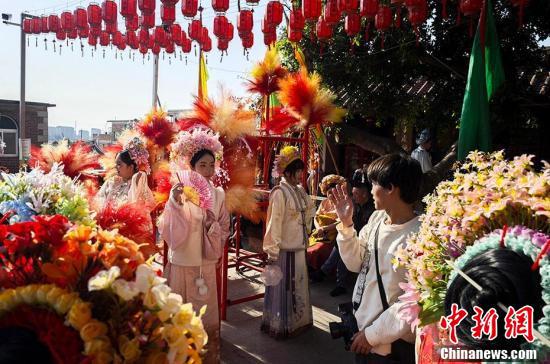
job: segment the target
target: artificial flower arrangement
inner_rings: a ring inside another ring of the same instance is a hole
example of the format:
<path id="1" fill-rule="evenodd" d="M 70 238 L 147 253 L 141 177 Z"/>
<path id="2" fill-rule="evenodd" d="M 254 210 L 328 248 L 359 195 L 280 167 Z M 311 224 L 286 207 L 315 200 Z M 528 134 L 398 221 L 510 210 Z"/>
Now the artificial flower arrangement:
<path id="1" fill-rule="evenodd" d="M 531 242 L 523 248 L 525 254 L 533 258 L 539 254 L 550 233 L 550 167 L 546 162 L 540 173 L 533 168 L 533 156 L 522 155 L 509 162 L 501 151 L 490 154 L 471 152 L 467 159 L 455 173 L 453 179 L 439 184 L 434 193 L 425 198 L 426 212 L 421 218 L 422 224 L 418 232 L 409 238 L 407 245 L 396 253 L 394 264 L 407 268 L 407 283 L 400 286 L 406 291 L 400 299 L 403 304 L 402 317 L 414 327 L 420 327 L 424 330 L 438 329 L 436 324 L 445 313 L 444 302 L 448 286 L 456 273 L 449 261 L 455 261 L 461 266 L 461 260 L 465 260 L 486 244 L 493 245 L 502 238 L 514 248 L 517 239 L 527 239 Z M 540 262 L 544 300 L 546 305 L 544 312 L 550 315 L 550 295 L 545 287 L 549 258 L 544 250 Z M 550 333 L 549 317 L 534 326 L 547 337 Z M 509 235 L 502 234 L 502 228 L 507 229 Z"/>
<path id="2" fill-rule="evenodd" d="M 46 345 L 55 363 L 201 363 L 200 354 L 207 341 L 201 318 L 205 308 L 197 316 L 189 304 L 183 304 L 181 296 L 173 293 L 156 271 L 145 262 L 137 244 L 114 231 L 107 231 L 80 224 L 73 224 L 63 215 L 35 216 L 32 221 L 0 226 L 0 239 L 2 246 L 0 257 L 0 327 L 23 327 L 35 332 L 40 341 Z"/>
<path id="3" fill-rule="evenodd" d="M 52 215 L 59 214 L 65 216 L 72 221 L 90 225 L 94 224 L 89 208 L 85 192 L 82 185 L 64 174 L 63 165 L 55 163 L 47 173 L 38 168 L 28 172 L 21 172 L 14 174 L 8 174 L 2 173 L 2 181 L 0 181 L 0 214 L 9 214 L 10 222 L 30 221 L 32 216 L 39 215 Z"/>

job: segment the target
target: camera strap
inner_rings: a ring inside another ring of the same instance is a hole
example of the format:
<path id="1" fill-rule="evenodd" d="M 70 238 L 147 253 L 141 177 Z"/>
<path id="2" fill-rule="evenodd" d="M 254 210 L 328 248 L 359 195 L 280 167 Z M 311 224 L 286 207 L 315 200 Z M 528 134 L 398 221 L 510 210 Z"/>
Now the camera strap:
<path id="1" fill-rule="evenodd" d="M 388 304 L 386 295 L 379 267 L 378 250 L 378 229 L 377 232 L 375 243 L 375 260 L 377 279 L 380 296 L 383 308 L 383 312 L 389 308 L 389 304 Z"/>
<path id="2" fill-rule="evenodd" d="M 361 302 L 365 287 L 366 283 L 366 276 L 368 272 L 369 258 L 369 254 L 367 254 L 362 264 L 361 270 L 358 279 L 359 282 L 353 302 L 353 307 L 354 311 L 358 310 Z M 375 240 L 374 247 L 375 245 L 377 274 L 378 276 L 378 268 L 377 251 L 379 231 L 381 225 L 383 220 L 378 223 L 375 233 L 375 237 L 374 238 Z"/>

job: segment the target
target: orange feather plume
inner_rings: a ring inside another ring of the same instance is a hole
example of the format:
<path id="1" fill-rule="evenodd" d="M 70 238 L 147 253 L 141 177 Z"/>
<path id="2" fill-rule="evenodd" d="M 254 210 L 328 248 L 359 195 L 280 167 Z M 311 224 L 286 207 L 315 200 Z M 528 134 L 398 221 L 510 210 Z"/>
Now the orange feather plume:
<path id="1" fill-rule="evenodd" d="M 97 178 L 92 172 L 100 168 L 99 159 L 99 155 L 93 151 L 91 147 L 85 143 L 80 141 L 76 142 L 69 146 L 68 141 L 64 140 L 57 145 L 46 144 L 41 147 L 31 147 L 31 157 L 29 163 L 32 169 L 37 166 L 45 172 L 49 172 L 55 163 L 63 164 L 63 171 L 65 175 L 71 178 L 77 178 L 82 181 L 87 180 L 95 181 Z"/>
<path id="2" fill-rule="evenodd" d="M 153 193 L 157 204 L 165 203 L 168 199 L 172 187 L 171 178 L 171 172 L 169 168 L 169 164 L 165 162 L 154 170 L 153 177 Z"/>
<path id="3" fill-rule="evenodd" d="M 116 175 L 116 157 L 118 153 L 122 151 L 122 146 L 118 144 L 108 146 L 104 148 L 104 155 L 99 158 L 99 162 L 104 170 L 105 172 L 104 178 L 105 180 Z"/>
<path id="4" fill-rule="evenodd" d="M 160 109 L 155 109 L 146 115 L 144 119 L 137 124 L 137 127 L 140 132 L 146 139 L 149 147 L 164 149 L 173 142 L 176 134 L 176 131 L 173 123 L 168 120 L 166 112 Z"/>
<path id="5" fill-rule="evenodd" d="M 274 46 L 273 48 L 267 50 L 263 61 L 256 64 L 251 71 L 251 79 L 248 80 L 247 88 L 249 92 L 254 92 L 266 96 L 271 94 L 279 90 L 279 81 L 285 77 L 288 71 L 282 67 L 277 51 Z"/>
<path id="6" fill-rule="evenodd" d="M 290 115 L 300 120 L 299 127 L 304 128 L 314 125 L 322 125 L 326 123 L 339 123 L 346 114 L 345 110 L 334 105 L 336 97 L 332 92 L 321 87 L 321 79 L 319 75 L 315 73 L 309 74 L 304 68 L 298 72 L 289 75 L 278 83 L 280 88 L 278 96 L 279 100 L 285 107 L 286 112 Z"/>
<path id="7" fill-rule="evenodd" d="M 267 131 L 271 134 L 283 134 L 287 132 L 291 128 L 299 124 L 301 121 L 294 116 L 289 114 L 286 109 L 278 106 L 271 110 L 271 116 L 266 126 Z"/>

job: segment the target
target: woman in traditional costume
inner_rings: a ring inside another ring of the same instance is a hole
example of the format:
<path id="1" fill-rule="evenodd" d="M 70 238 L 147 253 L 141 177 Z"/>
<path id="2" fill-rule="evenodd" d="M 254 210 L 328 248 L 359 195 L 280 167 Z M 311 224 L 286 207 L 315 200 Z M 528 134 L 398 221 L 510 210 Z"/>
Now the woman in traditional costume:
<path id="1" fill-rule="evenodd" d="M 315 205 L 300 184 L 305 168 L 305 164 L 300 158 L 299 148 L 289 146 L 283 148 L 275 160 L 273 171 L 274 177 L 282 177 L 280 184 L 271 191 L 268 211 L 266 231 L 263 243 L 263 248 L 269 258 L 268 264 L 282 272 L 282 280 L 276 285 L 266 286 L 264 301 L 264 307 L 261 330 L 276 338 L 285 338 L 297 335 L 312 325 L 312 311 L 310 300 L 306 259 L 306 251 L 311 222 L 315 213 Z"/>
<path id="2" fill-rule="evenodd" d="M 196 311 L 206 304 L 207 310 L 202 319 L 208 336 L 207 352 L 204 359 L 205 363 L 219 363 L 220 326 L 218 306 L 216 271 L 221 269 L 221 259 L 225 242 L 229 234 L 229 214 L 225 206 L 225 194 L 222 188 L 213 186 L 210 180 L 216 172 L 216 160 L 222 156 L 222 146 L 218 139 L 218 135 L 206 130 L 197 128 L 189 132 L 181 132 L 173 144 L 171 157 L 174 162 L 184 161 L 184 171 L 178 171 L 176 175 L 176 183 L 171 190 L 171 194 L 159 223 L 159 229 L 161 236 L 169 246 L 168 259 L 164 274 L 172 290 L 180 294 L 185 302 L 191 302 Z"/>
<path id="3" fill-rule="evenodd" d="M 321 202 L 317 210 L 314 220 L 315 229 L 309 239 L 309 247 L 307 250 L 307 259 L 308 265 L 315 270 L 319 270 L 323 264 L 329 257 L 335 244 L 337 233 L 336 227 L 337 223 L 337 215 L 334 207 L 331 201 L 327 198 Z M 343 185 L 346 181 L 344 177 L 332 174 L 324 177 L 321 182 L 319 187 L 322 194 L 326 196 L 328 191 L 338 185 Z"/>

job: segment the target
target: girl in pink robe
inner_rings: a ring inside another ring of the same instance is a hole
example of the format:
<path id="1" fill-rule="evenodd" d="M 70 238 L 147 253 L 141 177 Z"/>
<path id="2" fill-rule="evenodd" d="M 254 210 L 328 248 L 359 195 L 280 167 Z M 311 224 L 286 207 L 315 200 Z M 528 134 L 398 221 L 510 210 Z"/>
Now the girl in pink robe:
<path id="1" fill-rule="evenodd" d="M 207 310 L 202 319 L 208 338 L 207 351 L 203 359 L 205 363 L 219 363 L 220 326 L 217 291 L 216 270 L 221 269 L 221 255 L 224 245 L 229 234 L 229 214 L 225 206 L 225 195 L 223 189 L 214 187 L 210 181 L 215 172 L 215 162 L 214 153 L 207 149 L 201 149 L 192 156 L 190 163 L 191 169 L 208 179 L 213 198 L 213 208 L 206 211 L 188 200 L 182 192 L 183 186 L 178 183 L 172 189 L 169 200 L 159 221 L 159 233 L 169 246 L 168 259 L 164 274 L 172 290 L 183 296 L 183 301 L 192 303 L 194 308 L 197 312 L 203 305 L 207 305 Z M 215 252 L 205 250 L 204 240 L 207 239 Z"/>

